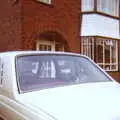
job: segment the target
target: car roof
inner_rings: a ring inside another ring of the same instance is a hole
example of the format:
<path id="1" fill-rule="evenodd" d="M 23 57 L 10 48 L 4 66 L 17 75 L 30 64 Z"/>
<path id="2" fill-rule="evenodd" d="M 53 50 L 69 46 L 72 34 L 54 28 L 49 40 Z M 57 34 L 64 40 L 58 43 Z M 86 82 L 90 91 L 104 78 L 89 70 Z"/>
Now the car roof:
<path id="1" fill-rule="evenodd" d="M 87 56 L 83 55 L 77 53 L 67 52 L 63 52 L 49 51 L 8 51 L 6 52 L 1 52 L 0 55 L 1 57 L 5 56 L 8 57 L 12 57 L 25 55 L 29 55 L 33 54 L 31 55 L 38 54 L 47 54 L 45 55 L 49 54 L 53 54 L 64 55 L 69 55 L 78 56 L 82 56 L 86 57 Z"/>

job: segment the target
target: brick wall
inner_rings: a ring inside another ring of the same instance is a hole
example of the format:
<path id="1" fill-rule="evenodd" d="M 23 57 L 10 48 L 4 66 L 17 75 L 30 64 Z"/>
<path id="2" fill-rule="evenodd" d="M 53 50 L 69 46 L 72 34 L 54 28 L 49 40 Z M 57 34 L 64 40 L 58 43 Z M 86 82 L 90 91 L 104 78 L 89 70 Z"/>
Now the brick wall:
<path id="1" fill-rule="evenodd" d="M 80 31 L 80 0 L 72 1 L 74 0 L 52 0 L 52 5 L 45 5 L 39 2 L 37 2 L 34 0 L 23 0 L 22 3 L 23 6 L 21 7 L 23 8 L 22 15 L 24 16 L 23 21 L 23 25 L 24 45 L 24 49 L 34 49 L 35 44 L 36 40 L 41 33 L 49 31 L 54 32 L 56 32 L 63 36 L 63 37 L 67 42 L 70 49 L 69 50 L 69 51 L 76 52 L 80 53 L 80 41 L 79 37 Z"/>
<path id="2" fill-rule="evenodd" d="M 2 0 L 0 6 L 0 46 L 1 44 L 0 49 L 0 51 L 14 50 L 18 50 L 22 48 L 22 44 L 20 40 L 21 38 L 21 15 L 20 17 L 21 13 L 20 11 L 21 6 L 20 8 L 21 5 L 17 3 L 15 5 L 12 0 Z"/>
<path id="3" fill-rule="evenodd" d="M 39 35 L 43 33 L 44 32 L 55 32 L 61 35 L 64 39 L 68 45 L 69 50 L 67 51 L 78 52 L 79 54 L 80 48 L 80 40 L 79 36 L 80 32 L 80 0 L 74 0 L 76 1 L 70 0 L 52 0 L 52 5 L 46 5 L 36 1 L 37 0 L 18 0 L 14 5 L 14 1 L 10 0 L 3 0 L 2 2 L 1 0 L 0 15 L 0 45 L 1 43 L 0 51 L 14 50 L 29 49 L 35 49 L 36 39 L 39 39 Z"/>

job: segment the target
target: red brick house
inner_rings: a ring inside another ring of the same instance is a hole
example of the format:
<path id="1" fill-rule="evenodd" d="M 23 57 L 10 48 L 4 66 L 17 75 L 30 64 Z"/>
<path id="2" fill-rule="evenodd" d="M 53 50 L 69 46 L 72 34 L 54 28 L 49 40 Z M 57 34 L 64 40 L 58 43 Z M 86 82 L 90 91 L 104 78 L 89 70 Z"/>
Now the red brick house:
<path id="1" fill-rule="evenodd" d="M 104 69 L 110 73 L 116 80 L 120 81 L 120 70 L 119 72 L 120 66 L 119 61 L 120 31 L 120 0 L 4 0 L 1 1 L 0 14 L 0 42 L 1 48 L 0 46 L 0 51 L 17 50 L 48 50 L 63 51 L 67 51 L 85 54 L 90 57 L 98 64 Z"/>
<path id="2" fill-rule="evenodd" d="M 0 37 L 1 41 L 0 42 L 1 46 L 0 50 L 2 51 L 13 50 L 21 50 L 25 49 L 26 50 L 30 49 L 35 50 L 35 49 L 48 50 L 63 50 L 67 51 L 80 52 L 80 35 L 79 37 L 80 31 L 80 0 L 76 0 L 76 1 L 71 0 L 67 1 L 61 0 L 60 1 L 56 0 L 49 1 L 49 4 L 41 2 L 38 0 L 5 0 L 1 2 L 0 12 L 1 11 L 0 23 L 1 23 L 0 29 L 1 33 Z"/>

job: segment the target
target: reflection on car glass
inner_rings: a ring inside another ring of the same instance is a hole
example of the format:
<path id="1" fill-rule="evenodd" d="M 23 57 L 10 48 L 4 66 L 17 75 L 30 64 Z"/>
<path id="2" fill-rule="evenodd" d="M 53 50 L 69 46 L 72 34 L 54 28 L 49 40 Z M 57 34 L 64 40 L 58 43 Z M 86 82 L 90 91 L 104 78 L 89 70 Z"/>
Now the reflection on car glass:
<path id="1" fill-rule="evenodd" d="M 74 84 L 87 83 L 94 82 L 109 81 L 109 78 L 97 67 L 91 62 L 87 59 L 83 57 L 64 56 L 60 55 L 61 56 L 47 55 L 45 56 L 27 56 L 21 57 L 17 59 L 17 69 L 19 77 L 18 76 L 19 80 L 21 89 L 28 90 L 26 89 L 31 89 L 42 88 L 46 87 L 48 88 L 52 86 L 53 87 L 67 85 Z"/>

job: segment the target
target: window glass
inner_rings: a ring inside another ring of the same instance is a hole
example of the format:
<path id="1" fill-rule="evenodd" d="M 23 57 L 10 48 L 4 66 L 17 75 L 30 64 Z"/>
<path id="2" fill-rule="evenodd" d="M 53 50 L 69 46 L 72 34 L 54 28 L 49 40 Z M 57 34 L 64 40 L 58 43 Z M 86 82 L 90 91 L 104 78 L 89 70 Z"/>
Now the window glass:
<path id="1" fill-rule="evenodd" d="M 119 10 L 119 0 L 97 0 L 97 10 L 114 16 L 119 16 L 119 12 L 118 14 Z"/>
<path id="2" fill-rule="evenodd" d="M 82 0 L 82 9 L 83 13 L 85 11 L 93 11 L 95 6 L 94 3 L 94 2 L 95 1 L 95 3 L 98 3 L 96 4 L 97 10 L 97 11 L 107 14 L 114 16 L 119 16 L 119 0 L 89 0 Z"/>
<path id="3" fill-rule="evenodd" d="M 50 50 L 51 52 L 52 47 L 53 46 L 49 45 L 40 44 L 39 46 L 39 50 L 42 51 L 49 51 Z"/>
<path id="4" fill-rule="evenodd" d="M 105 41 L 100 41 L 100 40 L 96 42 L 95 47 L 95 52 L 96 50 L 95 57 L 96 59 L 94 60 L 98 63 L 102 63 L 103 61 L 103 54 L 104 56 L 103 51 L 104 53 L 103 49 L 103 45 L 104 43 L 103 42 Z M 99 56 L 98 54 L 99 52 Z"/>
<path id="5" fill-rule="evenodd" d="M 37 41 L 36 49 L 42 51 L 64 51 L 64 44 L 59 42 L 54 41 L 40 40 L 41 41 Z"/>
<path id="6" fill-rule="evenodd" d="M 94 7 L 94 0 L 82 0 L 82 11 L 93 11 Z"/>
<path id="7" fill-rule="evenodd" d="M 24 92 L 34 90 L 40 89 L 47 88 L 62 86 L 77 84 L 83 83 L 98 82 L 106 82 L 111 80 L 94 64 L 89 60 L 86 58 L 81 56 L 81 57 L 62 55 L 39 55 L 41 56 L 33 55 L 32 56 L 28 56 L 18 57 L 16 61 L 16 71 L 18 72 L 17 75 L 20 91 Z"/>

